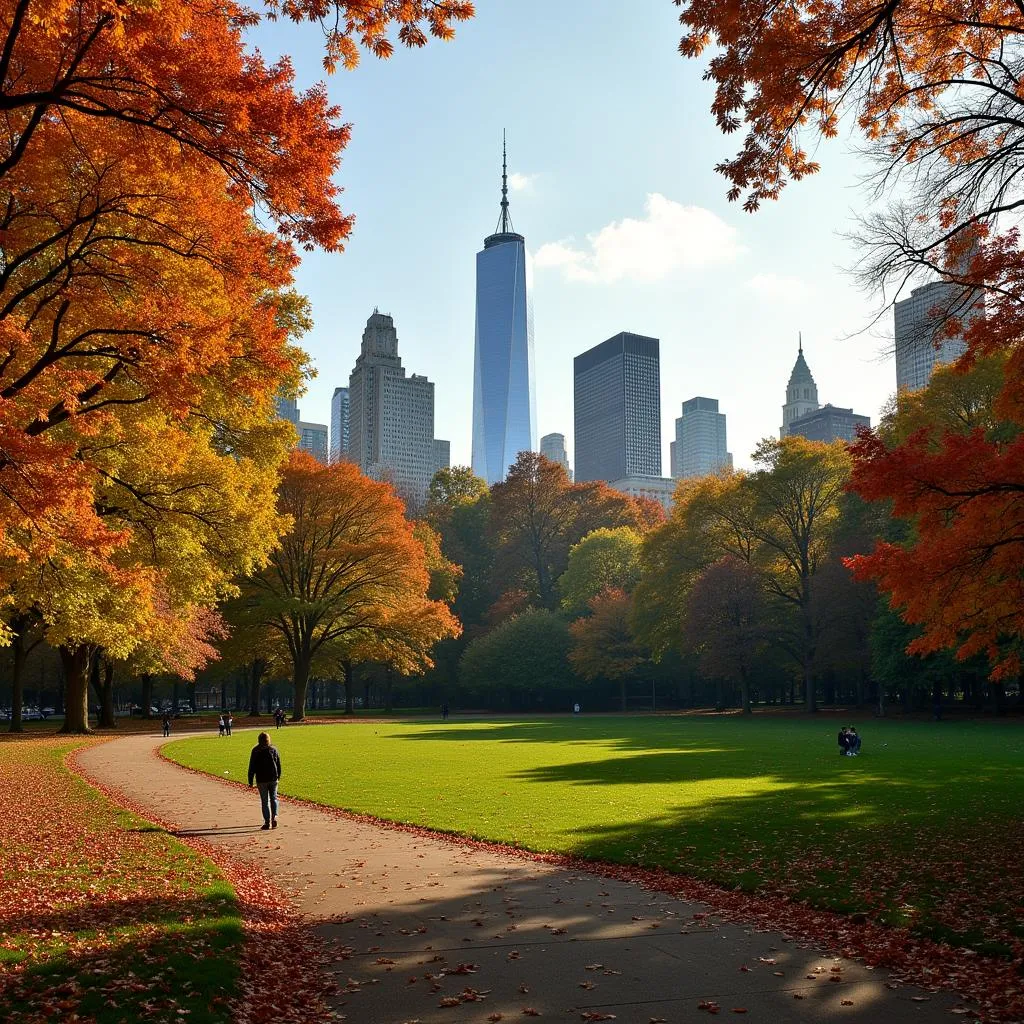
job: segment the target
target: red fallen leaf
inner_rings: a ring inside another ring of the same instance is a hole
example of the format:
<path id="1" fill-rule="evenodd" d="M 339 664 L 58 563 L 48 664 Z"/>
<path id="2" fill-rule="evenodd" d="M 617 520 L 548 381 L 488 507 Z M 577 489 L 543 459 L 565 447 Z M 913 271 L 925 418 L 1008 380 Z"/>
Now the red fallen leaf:
<path id="1" fill-rule="evenodd" d="M 376 964 L 381 965 L 392 965 L 396 962 L 392 959 L 381 956 L 383 957 L 378 957 L 375 961 Z"/>
<path id="2" fill-rule="evenodd" d="M 731 1012 L 738 1014 L 745 1014 L 749 1012 L 747 1008 L 733 1008 Z"/>
<path id="3" fill-rule="evenodd" d="M 589 990 L 595 988 L 596 984 L 590 980 L 579 983 L 578 987 Z"/>
<path id="4" fill-rule="evenodd" d="M 613 1020 L 617 1019 L 615 1014 L 605 1013 L 594 1011 L 581 1012 L 581 1020 L 588 1022 L 596 1022 Z"/>
<path id="5" fill-rule="evenodd" d="M 440 998 L 439 1006 L 448 1008 L 460 1005 L 460 1001 L 459 997 L 453 996 L 448 996 Z"/>
<path id="6" fill-rule="evenodd" d="M 532 1007 L 527 1007 L 522 1009 L 522 1014 L 526 1016 L 537 1017 L 541 1016 L 539 1011 Z"/>
<path id="7" fill-rule="evenodd" d="M 407 979 L 407 984 L 413 984 L 417 983 L 418 979 L 416 976 L 412 976 Z"/>
<path id="8" fill-rule="evenodd" d="M 479 965 L 471 963 L 459 963 L 453 968 L 447 968 L 444 973 L 454 975 L 464 975 L 476 973 Z"/>
<path id="9" fill-rule="evenodd" d="M 698 1003 L 698 1009 L 702 1010 L 711 1014 L 718 1014 L 720 1011 L 720 1005 L 713 1001 L 707 1000 Z"/>

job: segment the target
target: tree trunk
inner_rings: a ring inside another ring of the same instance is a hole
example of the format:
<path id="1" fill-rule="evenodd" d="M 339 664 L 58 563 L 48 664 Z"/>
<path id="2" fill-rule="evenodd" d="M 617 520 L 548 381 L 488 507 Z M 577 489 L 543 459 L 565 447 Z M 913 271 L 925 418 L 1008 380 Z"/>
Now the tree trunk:
<path id="1" fill-rule="evenodd" d="M 310 667 L 310 661 L 308 657 L 302 656 L 294 662 L 293 683 L 294 688 L 292 722 L 298 722 L 303 721 L 305 716 L 305 707 Z"/>
<path id="2" fill-rule="evenodd" d="M 112 662 L 101 658 L 98 651 L 94 658 L 95 666 L 93 680 L 99 697 L 100 719 L 99 725 L 103 728 L 116 728 L 117 724 L 114 711 L 113 692 L 113 685 L 114 667 Z M 99 668 L 101 659 L 103 671 L 101 681 Z"/>
<path id="3" fill-rule="evenodd" d="M 12 646 L 13 650 L 12 669 L 12 714 L 9 731 L 19 733 L 23 731 L 24 678 L 24 670 L 28 655 L 28 651 L 25 641 L 25 634 L 28 624 L 25 616 L 17 616 L 12 620 L 10 627 L 13 632 Z"/>
<path id="4" fill-rule="evenodd" d="M 343 672 L 343 681 L 345 696 L 345 715 L 354 715 L 353 692 L 353 667 L 351 661 L 347 659 L 341 663 Z"/>
<path id="5" fill-rule="evenodd" d="M 81 644 L 74 647 L 62 646 L 59 651 L 64 672 L 66 691 L 64 724 L 60 732 L 68 734 L 82 734 L 91 732 L 88 721 L 88 676 L 93 649 L 93 645 Z"/>
<path id="6" fill-rule="evenodd" d="M 141 675 L 142 689 L 142 717 L 145 719 L 152 719 L 151 711 L 153 696 L 153 674 L 146 672 Z"/>
<path id="7" fill-rule="evenodd" d="M 746 715 L 752 714 L 750 687 L 749 679 L 746 672 L 742 672 L 740 678 L 740 684 L 742 712 Z"/>
<path id="8" fill-rule="evenodd" d="M 256 717 L 260 715 L 259 701 L 261 681 L 266 671 L 266 662 L 259 658 L 255 658 L 252 663 L 249 678 L 249 717 Z"/>

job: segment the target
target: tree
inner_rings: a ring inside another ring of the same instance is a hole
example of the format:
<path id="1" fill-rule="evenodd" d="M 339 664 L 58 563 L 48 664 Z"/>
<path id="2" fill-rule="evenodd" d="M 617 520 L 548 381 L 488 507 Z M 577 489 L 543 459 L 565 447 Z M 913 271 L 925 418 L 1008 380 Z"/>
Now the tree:
<path id="1" fill-rule="evenodd" d="M 573 685 L 573 676 L 568 662 L 569 642 L 568 628 L 563 619 L 547 609 L 529 609 L 503 622 L 489 633 L 472 641 L 467 647 L 460 662 L 460 682 L 467 688 L 482 691 L 497 691 L 505 704 L 526 697 L 542 698 L 545 692 L 567 690 Z"/>
<path id="2" fill-rule="evenodd" d="M 639 580 L 642 537 L 638 531 L 630 527 L 619 527 L 612 529 L 602 528 L 591 532 L 570 549 L 567 568 L 558 583 L 563 608 L 576 615 L 584 612 L 592 599 L 607 588 L 612 587 L 631 593 Z"/>
<path id="3" fill-rule="evenodd" d="M 590 600 L 590 615 L 576 620 L 569 628 L 573 643 L 569 658 L 574 669 L 587 680 L 603 678 L 619 682 L 622 712 L 627 710 L 626 684 L 646 660 L 646 653 L 637 641 L 631 624 L 632 600 L 624 591 L 614 588 L 607 588 Z"/>
<path id="4" fill-rule="evenodd" d="M 793 608 L 799 616 L 799 655 L 803 675 L 806 711 L 816 711 L 814 671 L 816 636 L 813 609 L 813 585 L 815 574 L 831 552 L 840 519 L 841 503 L 850 472 L 850 458 L 842 442 L 825 445 L 790 435 L 780 441 L 766 440 L 755 449 L 754 458 L 759 468 L 748 478 L 754 505 L 750 531 L 757 544 L 754 561 L 760 569 L 768 591 Z"/>
<path id="5" fill-rule="evenodd" d="M 720 47 L 707 72 L 716 84 L 715 112 L 723 129 L 748 128 L 742 151 L 720 167 L 732 184 L 730 195 L 752 209 L 763 199 L 777 197 L 785 183 L 818 169 L 805 155 L 803 136 L 834 136 L 844 114 L 853 113 L 881 162 L 877 186 L 901 198 L 866 224 L 862 275 L 879 287 L 924 271 L 947 282 L 946 298 L 934 311 L 934 341 L 962 334 L 968 349 L 953 372 L 962 373 L 987 356 L 1003 359 L 1003 381 L 992 407 L 996 418 L 1012 428 L 993 435 L 982 424 L 965 433 L 966 421 L 937 420 L 899 439 L 865 436 L 854 448 L 853 487 L 868 500 L 891 502 L 894 514 L 912 527 L 905 542 L 881 542 L 873 553 L 851 561 L 860 577 L 876 581 L 908 623 L 924 627 L 910 649 L 922 654 L 950 647 L 963 659 L 982 652 L 991 661 L 994 680 L 1018 674 L 1023 625 L 1020 566 L 1024 552 L 1024 438 L 1024 258 L 1014 224 L 1021 201 L 1017 156 L 1023 134 L 1020 55 L 1024 9 L 1016 0 L 972 4 L 910 0 L 776 3 L 772 0 L 684 2 L 682 53 L 695 57 L 708 46 Z M 949 393 L 950 378 L 939 379 L 938 388 Z"/>
<path id="6" fill-rule="evenodd" d="M 491 492 L 492 511 L 491 524 L 497 544 L 497 570 L 505 580 L 524 587 L 543 608 L 555 605 L 557 580 L 567 566 L 569 549 L 590 532 L 601 527 L 638 526 L 642 517 L 633 500 L 598 482 L 570 485 L 564 468 L 536 453 L 521 452 L 503 482 L 494 485 Z"/>
<path id="7" fill-rule="evenodd" d="M 404 507 L 387 484 L 368 479 L 354 464 L 343 462 L 326 467 L 301 450 L 295 450 L 283 472 L 279 488 L 279 509 L 293 524 L 265 569 L 252 575 L 243 586 L 243 593 L 258 611 L 257 618 L 276 631 L 286 644 L 293 670 L 294 696 L 293 721 L 303 720 L 310 670 L 316 658 L 330 657 L 341 651 L 377 650 L 403 621 L 416 631 L 416 657 L 429 661 L 423 647 L 458 632 L 458 624 L 444 603 L 427 598 L 430 581 L 424 547 L 416 538 L 414 525 L 404 519 Z"/>
<path id="8" fill-rule="evenodd" d="M 711 677 L 725 678 L 740 685 L 741 707 L 745 714 L 751 714 L 751 682 L 754 665 L 767 639 L 767 611 L 762 579 L 750 563 L 731 555 L 725 555 L 705 570 L 690 591 L 684 629 L 690 644 L 698 652 L 701 671 Z"/>

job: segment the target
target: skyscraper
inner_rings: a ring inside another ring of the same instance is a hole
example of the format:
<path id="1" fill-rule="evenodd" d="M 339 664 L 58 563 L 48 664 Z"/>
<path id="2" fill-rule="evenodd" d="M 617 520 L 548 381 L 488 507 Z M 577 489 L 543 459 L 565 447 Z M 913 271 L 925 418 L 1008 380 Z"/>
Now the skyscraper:
<path id="1" fill-rule="evenodd" d="M 350 377 L 349 396 L 349 431 L 347 457 L 370 476 L 391 481 L 400 495 L 412 502 L 423 502 L 435 470 L 434 409 L 434 385 L 426 377 L 414 374 L 408 377 L 399 357 L 397 334 L 392 317 L 375 310 L 368 320 L 362 338 L 361 351 Z"/>
<path id="2" fill-rule="evenodd" d="M 733 469 L 733 457 L 727 450 L 726 415 L 719 412 L 718 400 L 704 397 L 696 397 L 682 403 L 681 417 L 675 420 L 676 439 L 670 445 L 671 476 L 676 479 L 699 477 Z"/>
<path id="3" fill-rule="evenodd" d="M 310 422 L 300 420 L 296 425 L 299 435 L 298 447 L 308 452 L 325 465 L 328 461 L 328 428 L 326 424 Z"/>
<path id="4" fill-rule="evenodd" d="M 897 384 L 897 390 L 919 390 L 927 385 L 936 364 L 947 364 L 956 360 L 967 349 L 964 341 L 958 337 L 942 339 L 936 349 L 936 336 L 948 315 L 961 315 L 966 301 L 962 297 L 962 290 L 947 281 L 935 281 L 912 290 L 908 298 L 894 303 L 895 352 Z"/>
<path id="5" fill-rule="evenodd" d="M 490 484 L 502 481 L 520 451 L 535 451 L 537 442 L 534 367 L 534 330 L 532 300 L 532 273 L 524 236 L 515 232 L 510 219 L 507 192 L 507 162 L 503 148 L 503 164 L 501 210 L 495 233 L 484 239 L 484 248 L 476 255 L 476 306 L 473 398 L 472 465 L 474 473 Z"/>
<path id="6" fill-rule="evenodd" d="M 330 462 L 335 463 L 346 458 L 349 444 L 349 389 L 345 387 L 336 387 L 332 397 L 331 407 Z"/>
<path id="7" fill-rule="evenodd" d="M 574 358 L 574 420 L 575 476 L 578 482 L 596 480 L 613 481 L 632 476 L 661 477 L 660 356 L 658 339 L 622 332 Z"/>
<path id="8" fill-rule="evenodd" d="M 297 427 L 299 422 L 300 417 L 296 399 L 278 396 L 275 400 L 275 404 L 278 416 L 290 422 Z"/>
<path id="9" fill-rule="evenodd" d="M 540 443 L 540 454 L 563 467 L 568 477 L 572 481 L 572 471 L 569 464 L 564 435 L 560 433 L 550 433 L 542 437 Z"/>
<path id="10" fill-rule="evenodd" d="M 801 338 L 799 343 L 798 356 L 789 379 L 786 394 L 786 402 L 783 407 L 783 420 L 779 438 L 789 435 L 789 426 L 792 421 L 820 408 L 816 384 L 803 355 Z"/>

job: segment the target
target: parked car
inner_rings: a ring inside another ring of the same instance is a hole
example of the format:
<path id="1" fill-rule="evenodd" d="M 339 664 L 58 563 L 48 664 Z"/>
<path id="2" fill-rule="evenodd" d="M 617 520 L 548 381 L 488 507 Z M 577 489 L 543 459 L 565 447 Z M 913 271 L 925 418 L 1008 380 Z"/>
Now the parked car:
<path id="1" fill-rule="evenodd" d="M 23 708 L 22 715 L 23 721 L 42 720 L 43 716 L 37 707 L 31 706 L 27 706 Z"/>
<path id="2" fill-rule="evenodd" d="M 50 707 L 45 707 L 41 709 L 41 713 L 44 719 L 48 718 L 50 716 L 56 714 L 55 708 Z"/>

